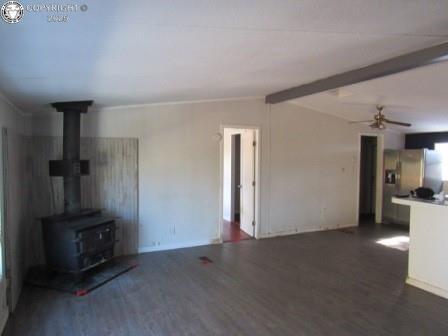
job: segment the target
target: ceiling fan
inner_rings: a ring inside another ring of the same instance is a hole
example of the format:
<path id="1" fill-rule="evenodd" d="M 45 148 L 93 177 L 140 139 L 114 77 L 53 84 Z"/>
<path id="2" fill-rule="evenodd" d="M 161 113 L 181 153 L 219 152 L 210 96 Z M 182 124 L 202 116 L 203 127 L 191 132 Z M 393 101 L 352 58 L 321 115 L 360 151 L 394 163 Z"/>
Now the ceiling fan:
<path id="1" fill-rule="evenodd" d="M 374 120 L 354 121 L 349 123 L 369 123 L 371 124 L 369 126 L 373 129 L 378 129 L 382 130 L 386 128 L 386 124 L 392 124 L 406 127 L 410 127 L 413 125 L 411 124 L 387 119 L 383 112 L 383 111 L 385 107 L 381 105 L 376 105 L 377 112 L 374 116 Z"/>

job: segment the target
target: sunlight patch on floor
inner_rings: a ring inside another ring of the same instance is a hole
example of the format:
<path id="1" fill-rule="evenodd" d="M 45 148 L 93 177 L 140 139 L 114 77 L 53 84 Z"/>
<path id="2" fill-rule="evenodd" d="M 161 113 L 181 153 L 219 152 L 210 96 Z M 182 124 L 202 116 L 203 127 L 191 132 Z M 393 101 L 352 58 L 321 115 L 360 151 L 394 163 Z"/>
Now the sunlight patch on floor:
<path id="1" fill-rule="evenodd" d="M 384 246 L 397 249 L 403 251 L 408 251 L 409 249 L 409 237 L 407 236 L 395 236 L 395 237 L 380 239 L 376 241 L 376 243 Z"/>

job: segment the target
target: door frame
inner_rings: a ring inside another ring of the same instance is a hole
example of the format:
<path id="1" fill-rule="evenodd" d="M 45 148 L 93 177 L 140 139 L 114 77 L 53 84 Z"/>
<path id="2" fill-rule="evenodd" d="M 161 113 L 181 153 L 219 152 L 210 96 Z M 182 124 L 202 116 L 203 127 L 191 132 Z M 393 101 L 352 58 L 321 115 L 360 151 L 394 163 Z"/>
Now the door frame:
<path id="1" fill-rule="evenodd" d="M 10 301 L 9 282 L 10 280 L 7 275 L 7 262 L 6 237 L 7 202 L 7 178 L 6 174 L 7 154 L 7 129 L 2 127 L 0 137 L 0 202 L 0 224 L 1 228 L 0 243 L 2 268 L 0 278 L 0 288 L 3 292 L 1 295 L 5 294 L 4 300 L 6 311 L 1 311 L 2 307 L 0 307 L 0 311 L 3 316 L 0 316 L 0 332 L 1 334 L 5 326 L 11 310 Z"/>
<path id="2" fill-rule="evenodd" d="M 221 124 L 219 134 L 220 139 L 219 154 L 219 201 L 218 236 L 218 242 L 223 244 L 223 224 L 224 220 L 223 203 L 224 199 L 223 195 L 224 187 L 224 136 L 224 130 L 229 128 L 234 129 L 247 129 L 255 131 L 255 139 L 256 143 L 255 152 L 255 221 L 254 238 L 259 240 L 260 234 L 260 188 L 261 190 L 260 181 L 260 165 L 261 143 L 260 141 L 261 137 L 261 132 L 260 127 L 251 125 Z"/>
<path id="3" fill-rule="evenodd" d="M 375 194 L 376 192 L 375 207 L 375 223 L 382 223 L 382 212 L 383 190 L 383 177 L 384 143 L 384 134 L 377 133 L 371 132 L 360 132 L 358 135 L 358 151 L 357 155 L 358 159 L 357 165 L 357 169 L 356 196 L 356 225 L 359 225 L 360 197 L 360 192 L 361 160 L 362 136 L 376 137 L 377 139 L 376 177 Z"/>

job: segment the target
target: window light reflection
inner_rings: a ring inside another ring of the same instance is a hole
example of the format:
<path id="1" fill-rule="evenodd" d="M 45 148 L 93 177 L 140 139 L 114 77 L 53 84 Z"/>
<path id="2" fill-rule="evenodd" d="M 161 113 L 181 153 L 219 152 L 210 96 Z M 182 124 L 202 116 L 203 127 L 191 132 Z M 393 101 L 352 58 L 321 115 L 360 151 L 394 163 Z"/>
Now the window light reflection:
<path id="1" fill-rule="evenodd" d="M 397 249 L 403 251 L 408 251 L 409 249 L 409 237 L 407 236 L 394 236 L 396 237 L 386 238 L 380 239 L 376 241 L 376 243 L 384 246 Z"/>

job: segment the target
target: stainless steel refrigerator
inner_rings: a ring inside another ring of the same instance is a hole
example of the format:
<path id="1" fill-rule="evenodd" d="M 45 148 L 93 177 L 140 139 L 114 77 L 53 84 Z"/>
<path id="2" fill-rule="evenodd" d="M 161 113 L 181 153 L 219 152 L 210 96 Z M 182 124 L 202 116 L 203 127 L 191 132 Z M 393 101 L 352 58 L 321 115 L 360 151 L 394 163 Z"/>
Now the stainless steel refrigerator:
<path id="1" fill-rule="evenodd" d="M 383 208 L 382 215 L 384 223 L 393 223 L 409 225 L 410 213 L 409 207 L 392 203 L 392 196 L 404 196 L 409 195 L 410 191 L 422 187 L 426 187 L 430 188 L 436 193 L 440 192 L 443 186 L 442 177 L 442 159 L 440 154 L 434 150 L 422 149 L 417 150 L 385 150 L 384 155 L 384 176 L 383 199 Z"/>

